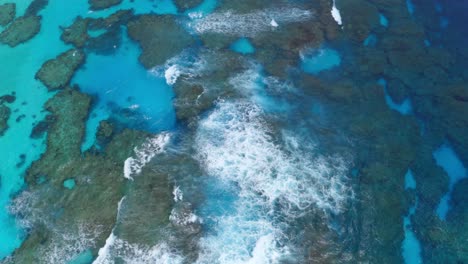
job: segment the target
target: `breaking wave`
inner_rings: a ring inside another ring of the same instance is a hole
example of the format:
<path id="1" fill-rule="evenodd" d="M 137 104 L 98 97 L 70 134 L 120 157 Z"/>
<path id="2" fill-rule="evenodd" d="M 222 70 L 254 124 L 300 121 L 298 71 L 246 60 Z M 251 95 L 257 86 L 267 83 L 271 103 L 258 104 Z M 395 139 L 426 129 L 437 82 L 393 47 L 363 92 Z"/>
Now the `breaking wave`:
<path id="1" fill-rule="evenodd" d="M 193 20 L 189 25 L 192 28 L 199 34 L 210 33 L 218 33 L 230 35 L 249 37 L 253 37 L 257 34 L 264 31 L 272 30 L 280 25 L 295 22 L 307 21 L 313 17 L 313 12 L 297 8 L 271 8 L 250 13 L 242 14 L 237 14 L 230 11 L 219 13 L 214 13 L 202 18 Z"/>
<path id="2" fill-rule="evenodd" d="M 93 262 L 100 264 L 115 263 L 116 258 L 117 259 L 121 260 L 121 263 L 144 264 L 148 263 L 169 264 L 176 264 L 183 263 L 183 258 L 177 252 L 173 252 L 167 244 L 163 242 L 152 247 L 129 243 L 125 240 L 121 239 L 114 235 L 112 245 L 108 249 L 110 254 L 99 262 Z"/>
<path id="3" fill-rule="evenodd" d="M 327 213 L 339 213 L 350 196 L 350 189 L 346 184 L 345 176 L 347 169 L 345 162 L 341 159 L 314 156 L 313 144 L 302 140 L 292 133 L 283 132 L 283 138 L 277 139 L 272 136 L 274 132 L 264 117 L 264 111 L 257 105 L 245 99 L 235 101 L 221 101 L 213 112 L 199 123 L 196 138 L 196 146 L 198 150 L 198 158 L 203 165 L 207 174 L 235 187 L 237 199 L 233 203 L 233 210 L 218 217 L 210 232 L 200 240 L 201 251 L 198 263 L 276 263 L 293 258 L 294 252 L 288 242 L 288 235 L 283 231 L 284 224 L 278 219 L 282 216 L 292 220 L 305 214 L 313 209 L 317 209 Z"/>
<path id="4" fill-rule="evenodd" d="M 287 208 L 303 210 L 313 205 L 325 210 L 329 210 L 336 213 L 340 211 L 344 202 L 348 197 L 349 188 L 345 184 L 345 174 L 347 169 L 343 160 L 337 158 L 333 160 L 322 157 L 314 157 L 311 153 L 313 146 L 306 142 L 301 142 L 301 147 L 292 143 L 288 149 L 284 149 L 276 143 L 272 136 L 272 132 L 262 117 L 263 112 L 257 105 L 244 101 L 237 102 L 222 102 L 205 120 L 201 121 L 196 140 L 200 158 L 208 174 L 226 180 L 236 182 L 240 188 L 240 195 L 244 197 L 260 194 L 268 205 L 282 199 Z M 288 140 L 300 142 L 300 139 L 293 138 Z"/>
<path id="5" fill-rule="evenodd" d="M 125 160 L 124 167 L 124 177 L 130 180 L 134 180 L 132 176 L 141 173 L 142 168 L 156 155 L 163 152 L 165 147 L 169 143 L 170 139 L 170 134 L 166 133 L 161 133 L 152 138 L 148 139 L 141 147 L 134 149 L 135 157 L 130 157 Z"/>

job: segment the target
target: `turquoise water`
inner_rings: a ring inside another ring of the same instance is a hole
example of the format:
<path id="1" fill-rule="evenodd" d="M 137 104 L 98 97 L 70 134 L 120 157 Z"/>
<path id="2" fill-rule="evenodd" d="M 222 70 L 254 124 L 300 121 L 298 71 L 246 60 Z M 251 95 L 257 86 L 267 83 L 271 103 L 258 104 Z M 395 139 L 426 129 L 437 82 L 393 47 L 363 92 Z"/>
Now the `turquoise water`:
<path id="1" fill-rule="evenodd" d="M 388 18 L 387 20 L 386 16 L 381 13 L 379 15 L 379 21 L 382 26 L 387 27 L 388 27 L 389 23 Z"/>
<path id="2" fill-rule="evenodd" d="M 10 107 L 21 111 L 12 114 L 8 123 L 10 128 L 4 136 L 0 138 L 0 148 L 11 150 L 0 152 L 0 157 L 4 162 L 0 169 L 1 180 L 0 201 L 0 241 L 10 241 L 6 243 L 0 243 L 0 258 L 7 256 L 16 248 L 20 246 L 24 234 L 12 218 L 7 214 L 6 207 L 9 203 L 10 197 L 16 193 L 24 187 L 24 182 L 23 178 L 26 168 L 45 151 L 44 138 L 36 140 L 31 139 L 29 135 L 35 123 L 43 119 L 45 113 L 41 111 L 43 105 L 51 95 L 43 85 L 34 79 L 35 74 L 45 60 L 55 57 L 59 53 L 65 50 L 66 46 L 60 41 L 60 30 L 58 26 L 70 23 L 75 17 L 73 12 L 81 9 L 86 10 L 88 5 L 70 5 L 62 1 L 53 1 L 40 13 L 43 17 L 42 22 L 43 26 L 41 32 L 32 40 L 13 49 L 4 45 L 0 46 L 0 56 L 3 62 L 0 77 L 2 81 L 1 94 L 16 91 L 17 100 Z M 26 161 L 23 167 L 19 168 L 15 166 L 21 153 L 26 155 Z M 18 11 L 20 15 L 26 8 L 26 1 L 19 1 Z M 70 13 L 64 13 L 60 16 L 55 15 L 58 10 L 70 10 Z M 25 117 L 19 124 L 15 122 L 16 118 L 24 113 Z M 10 2 L 1 0 L 0 3 Z M 23 106 L 23 102 L 28 103 Z"/>
<path id="3" fill-rule="evenodd" d="M 406 0 L 407 9 L 410 14 L 413 15 L 415 11 L 415 7 L 412 1 L 413 0 Z"/>
<path id="4" fill-rule="evenodd" d="M 232 49 L 232 50 L 241 54 L 251 54 L 255 52 L 255 48 L 247 38 L 240 38 L 229 47 Z"/>
<path id="5" fill-rule="evenodd" d="M 403 115 L 408 115 L 412 113 L 412 107 L 411 102 L 409 98 L 406 98 L 399 104 L 395 102 L 394 101 L 388 93 L 388 89 L 386 80 L 382 78 L 378 80 L 378 84 L 382 86 L 384 88 L 385 96 L 385 101 L 389 108 L 398 112 Z"/>
<path id="6" fill-rule="evenodd" d="M 4 166 L 0 166 L 1 185 L 0 194 L 0 241 L 9 241 L 9 243 L 0 243 L 0 259 L 10 254 L 15 248 L 19 247 L 24 237 L 23 231 L 17 225 L 15 219 L 8 215 L 6 207 L 9 203 L 10 197 L 25 187 L 23 178 L 26 168 L 45 151 L 44 138 L 35 140 L 28 137 L 35 123 L 43 119 L 45 115 L 43 111 L 43 104 L 53 95 L 38 81 L 33 78 L 43 62 L 58 55 L 69 48 L 60 39 L 61 30 L 59 26 L 66 26 L 71 24 L 77 15 L 98 17 L 111 14 L 114 10 L 107 10 L 100 12 L 88 13 L 88 4 L 84 1 L 76 1 L 72 4 L 68 1 L 50 0 L 48 6 L 38 14 L 43 15 L 41 31 L 35 38 L 13 49 L 4 45 L 0 45 L 0 56 L 3 62 L 0 77 L 2 81 L 1 93 L 5 94 L 16 91 L 17 100 L 11 105 L 12 109 L 21 109 L 21 111 L 12 114 L 8 123 L 10 127 L 6 134 L 0 138 L 0 148 L 12 150 L 7 152 L 0 152 L 0 158 L 5 161 Z M 165 1 L 163 5 L 157 6 L 163 10 L 152 7 L 151 1 L 138 1 L 139 5 L 126 0 L 123 6 L 130 7 L 135 7 L 137 11 L 144 12 L 151 10 L 163 13 L 168 12 L 175 13 L 176 9 L 170 1 Z M 17 12 L 20 16 L 30 4 L 26 1 L 17 1 Z M 15 167 L 21 154 L 26 154 L 25 164 L 19 169 Z M 24 113 L 25 117 L 19 124 L 15 122 L 16 118 Z M 1 0 L 0 4 L 12 1 Z"/>
<path id="7" fill-rule="evenodd" d="M 153 132 L 172 128 L 175 123 L 175 113 L 172 106 L 173 91 L 167 84 L 164 77 L 157 75 L 146 70 L 137 60 L 140 51 L 137 45 L 129 40 L 125 32 L 121 47 L 115 47 L 115 53 L 109 56 L 105 55 L 89 54 L 85 66 L 74 76 L 73 83 L 78 84 L 82 91 L 94 96 L 95 102 L 86 126 L 86 134 L 82 149 L 87 151 L 95 142 L 95 137 L 99 122 L 110 117 L 121 119 L 125 122 Z M 123 109 L 128 111 L 132 114 L 128 117 L 122 117 L 119 113 Z"/>
<path id="8" fill-rule="evenodd" d="M 364 46 L 368 46 L 373 47 L 377 44 L 377 36 L 374 34 L 370 34 L 364 41 Z"/>
<path id="9" fill-rule="evenodd" d="M 448 193 L 443 196 L 437 208 L 437 214 L 441 220 L 445 220 L 446 216 L 450 209 L 450 204 L 449 206 L 450 198 L 450 194 L 453 189 L 454 185 L 463 178 L 468 177 L 466 168 L 465 167 L 451 147 L 447 145 L 443 145 L 434 151 L 433 155 L 436 162 L 438 166 L 442 167 L 447 174 L 449 178 L 449 189 Z"/>
<path id="10" fill-rule="evenodd" d="M 417 205 L 417 199 L 415 204 L 411 206 L 407 215 L 403 219 L 403 224 L 405 233 L 405 237 L 403 241 L 402 247 L 403 251 L 403 257 L 406 264 L 415 264 L 422 263 L 421 254 L 421 247 L 420 243 L 412 229 L 411 221 L 411 217 L 415 214 L 415 212 Z M 405 189 L 410 190 L 410 189 L 415 190 L 416 188 L 416 182 L 412 173 L 409 169 L 405 175 Z"/>
<path id="11" fill-rule="evenodd" d="M 410 208 L 408 215 L 404 217 L 404 221 L 403 221 L 405 233 L 405 237 L 402 245 L 404 262 L 407 264 L 414 264 L 423 263 L 421 257 L 421 246 L 419 241 L 414 233 L 411 228 L 411 216 L 414 215 L 416 204 Z"/>
<path id="12" fill-rule="evenodd" d="M 74 188 L 76 184 L 74 179 L 68 179 L 64 181 L 63 186 L 68 189 L 70 189 L 70 190 Z"/>
<path id="13" fill-rule="evenodd" d="M 405 189 L 416 189 L 416 182 L 414 178 L 413 173 L 409 169 L 405 175 Z"/>
<path id="14" fill-rule="evenodd" d="M 75 258 L 71 261 L 67 263 L 69 264 L 89 264 L 93 262 L 94 258 L 92 254 L 91 250 L 86 250 L 80 254 Z"/>
<path id="15" fill-rule="evenodd" d="M 341 59 L 339 53 L 335 50 L 328 48 L 320 48 L 318 49 L 314 49 L 308 50 L 303 53 L 301 57 L 301 67 L 306 73 L 313 74 L 317 74 L 323 71 L 331 69 L 336 67 L 341 64 Z"/>
<path id="16" fill-rule="evenodd" d="M 204 0 L 200 5 L 194 8 L 188 10 L 184 13 L 186 14 L 193 17 L 197 17 L 207 15 L 213 12 L 217 6 L 218 4 L 218 0 Z"/>

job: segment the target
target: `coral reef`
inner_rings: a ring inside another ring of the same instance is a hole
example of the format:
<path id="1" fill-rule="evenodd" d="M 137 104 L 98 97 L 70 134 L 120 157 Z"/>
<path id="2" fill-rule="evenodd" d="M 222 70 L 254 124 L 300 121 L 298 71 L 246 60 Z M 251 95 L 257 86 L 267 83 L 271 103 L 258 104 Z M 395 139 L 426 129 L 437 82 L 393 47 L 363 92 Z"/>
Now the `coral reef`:
<path id="1" fill-rule="evenodd" d="M 120 46 L 122 30 L 121 31 L 121 26 L 126 24 L 133 16 L 133 10 L 120 10 L 105 18 L 87 18 L 85 19 L 79 16 L 75 20 L 72 25 L 62 28 L 62 32 L 61 39 L 66 43 L 72 44 L 77 48 L 84 48 L 90 51 L 102 54 L 109 54 L 115 51 L 115 47 Z M 90 33 L 93 31 L 102 31 L 103 33 L 93 37 Z"/>
<path id="2" fill-rule="evenodd" d="M 128 23 L 128 33 L 131 38 L 139 43 L 142 49 L 142 53 L 138 60 L 148 69 L 162 64 L 168 59 L 178 54 L 185 48 L 189 47 L 194 40 L 190 34 L 180 25 L 176 21 L 174 16 L 166 15 L 143 15 Z"/>
<path id="3" fill-rule="evenodd" d="M 70 81 L 72 77 L 76 70 L 84 63 L 85 59 L 85 54 L 80 50 L 74 49 L 70 49 L 57 57 L 53 59 L 46 61 L 39 70 L 36 75 L 36 79 L 40 80 L 50 90 L 60 89 L 65 87 Z"/>
<path id="4" fill-rule="evenodd" d="M 87 28 L 89 21 L 88 19 L 84 19 L 80 16 L 75 19 L 75 20 L 71 26 L 64 28 L 62 28 L 63 34 L 62 32 L 61 38 L 64 43 L 71 44 L 78 48 L 82 48 L 86 43 L 89 37 L 87 30 Z"/>
<path id="5" fill-rule="evenodd" d="M 5 26 L 11 22 L 15 18 L 16 10 L 16 4 L 14 3 L 8 3 L 0 5 L 0 26 Z"/>
<path id="6" fill-rule="evenodd" d="M 96 136 L 96 137 L 98 145 L 103 146 L 105 146 L 111 140 L 113 135 L 114 135 L 115 131 L 114 125 L 110 122 L 106 120 L 99 122 L 99 125 L 98 130 Z"/>
<path id="7" fill-rule="evenodd" d="M 88 0 L 89 5 L 90 3 L 90 8 L 93 10 L 98 10 L 105 9 L 119 4 L 123 1 L 121 0 Z"/>
<path id="8" fill-rule="evenodd" d="M 93 253 L 97 255 L 97 249 L 103 246 L 108 235 L 114 225 L 118 201 L 123 197 L 124 184 L 123 169 L 124 160 L 131 155 L 134 147 L 140 144 L 147 134 L 134 131 L 126 130 L 114 137 L 105 150 L 105 154 L 97 155 L 89 153 L 84 156 L 81 154 L 80 147 L 84 134 L 85 124 L 91 101 L 90 97 L 79 92 L 75 89 L 65 88 L 57 94 L 46 103 L 46 108 L 54 117 L 49 125 L 47 140 L 48 144 L 47 150 L 40 159 L 32 165 L 27 174 L 28 189 L 16 198 L 12 211 L 21 213 L 23 224 L 31 230 L 22 246 L 14 253 L 13 258 L 17 263 L 36 262 L 40 263 L 53 261 L 54 243 L 60 241 L 69 245 L 62 248 L 62 255 L 71 258 L 89 248 L 93 249 Z M 77 185 L 72 189 L 67 188 L 62 185 L 66 179 L 73 179 Z M 86 236 L 90 240 L 83 240 Z"/>
<path id="9" fill-rule="evenodd" d="M 14 20 L 4 31 L 0 33 L 0 43 L 6 44 L 12 47 L 14 47 L 31 39 L 40 31 L 41 21 L 41 16 L 23 16 L 25 17 L 20 17 Z"/>
<path id="10" fill-rule="evenodd" d="M 202 0 L 175 0 L 174 3 L 180 12 L 184 12 L 189 9 L 193 8 L 199 5 L 204 1 Z"/>
<path id="11" fill-rule="evenodd" d="M 31 3 L 28 7 L 25 12 L 25 16 L 37 16 L 39 12 L 47 6 L 49 0 L 35 0 L 31 2 Z"/>
<path id="12" fill-rule="evenodd" d="M 0 104 L 0 136 L 1 136 L 5 133 L 8 128 L 8 123 L 7 123 L 11 113 L 11 110 L 6 106 L 2 104 Z"/>

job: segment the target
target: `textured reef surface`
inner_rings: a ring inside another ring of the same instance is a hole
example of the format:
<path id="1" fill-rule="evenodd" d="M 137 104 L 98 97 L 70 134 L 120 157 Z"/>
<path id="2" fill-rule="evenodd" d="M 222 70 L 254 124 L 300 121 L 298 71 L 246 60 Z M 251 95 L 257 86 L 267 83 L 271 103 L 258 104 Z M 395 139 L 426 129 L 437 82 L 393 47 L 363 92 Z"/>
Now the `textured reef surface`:
<path id="1" fill-rule="evenodd" d="M 245 0 L 231 1 L 209 0 L 0 0 L 0 187 L 0 263 L 64 263 L 71 264 L 140 263 L 255 264 L 270 263 L 468 263 L 468 49 L 468 2 L 443 0 Z"/>

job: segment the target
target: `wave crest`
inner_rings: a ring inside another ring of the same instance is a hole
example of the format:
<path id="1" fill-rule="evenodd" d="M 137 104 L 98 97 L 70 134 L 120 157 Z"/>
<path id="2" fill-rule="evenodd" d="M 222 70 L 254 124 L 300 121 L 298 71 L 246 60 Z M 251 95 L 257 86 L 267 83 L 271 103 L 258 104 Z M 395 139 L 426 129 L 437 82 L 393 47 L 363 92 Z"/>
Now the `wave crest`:
<path id="1" fill-rule="evenodd" d="M 199 34 L 210 33 L 218 33 L 230 35 L 249 37 L 255 37 L 258 33 L 274 29 L 280 25 L 295 22 L 307 21 L 313 17 L 313 12 L 293 7 L 294 8 L 285 8 L 272 8 L 244 14 L 239 14 L 228 11 L 220 13 L 214 13 L 202 18 L 193 20 L 189 25 L 191 27 Z M 276 23 L 272 23 L 273 20 Z"/>

